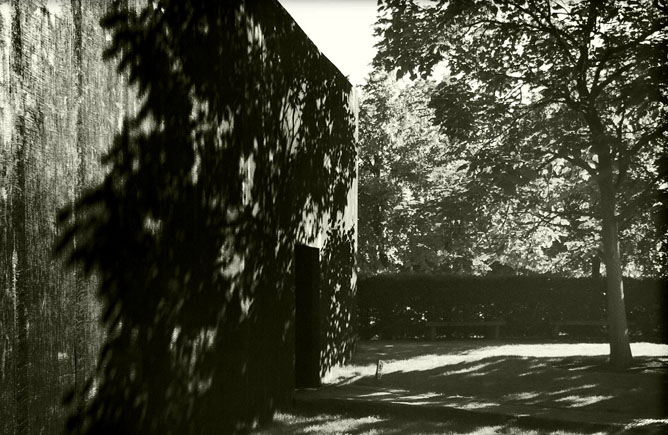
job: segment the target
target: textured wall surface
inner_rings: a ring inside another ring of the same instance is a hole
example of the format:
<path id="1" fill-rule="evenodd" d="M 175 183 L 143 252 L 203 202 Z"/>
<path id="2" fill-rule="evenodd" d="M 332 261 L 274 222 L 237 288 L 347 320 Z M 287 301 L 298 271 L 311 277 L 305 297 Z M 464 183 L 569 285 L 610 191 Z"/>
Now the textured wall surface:
<path id="1" fill-rule="evenodd" d="M 117 134 L 124 113 L 133 106 L 123 78 L 116 74 L 114 66 L 102 61 L 101 53 L 109 37 L 97 24 L 106 6 L 105 2 L 28 1 L 0 2 L 0 403 L 0 433 L 10 433 L 22 427 L 27 433 L 56 432 L 62 423 L 61 397 L 69 386 L 80 384 L 93 369 L 101 337 L 95 320 L 97 305 L 94 299 L 95 279 L 83 280 L 79 273 L 65 271 L 61 262 L 52 259 L 52 247 L 59 235 L 57 211 L 81 196 L 82 192 L 100 180 L 103 172 L 99 160 Z"/>
<path id="2" fill-rule="evenodd" d="M 130 150 L 123 148 L 123 117 L 135 118 L 143 106 L 125 80 L 130 71 L 116 72 L 116 60 L 102 61 L 102 51 L 113 42 L 113 32 L 98 25 L 112 1 L 15 1 L 0 4 L 0 403 L 0 432 L 59 432 L 65 417 L 60 398 L 72 386 L 77 392 L 69 412 L 79 416 L 78 424 L 91 428 L 114 424 L 120 429 L 155 432 L 243 426 L 268 418 L 276 408 L 290 406 L 294 382 L 294 245 L 299 242 L 321 249 L 321 372 L 347 359 L 355 343 L 356 162 L 357 106 L 355 93 L 344 77 L 316 48 L 277 2 L 230 2 L 228 6 L 207 6 L 201 21 L 218 17 L 231 23 L 214 38 L 197 25 L 170 54 L 182 60 L 182 69 L 162 78 L 157 70 L 148 75 L 164 83 L 191 83 L 189 131 L 165 135 L 171 142 L 150 142 L 164 132 L 155 126 L 160 109 L 124 131 L 131 136 Z M 78 269 L 68 272 L 52 255 L 52 247 L 59 239 L 84 252 L 93 275 L 86 276 Z M 135 204 L 128 213 L 141 218 L 144 244 L 134 249 L 131 227 L 94 221 L 101 209 L 107 220 L 128 204 Z M 57 212 L 83 198 L 88 199 L 58 226 Z M 80 225 L 99 225 L 103 238 L 85 232 L 63 233 Z M 137 160 L 135 169 L 118 177 L 127 156 Z M 189 1 L 175 21 L 188 23 Z M 188 177 L 163 175 L 181 165 Z M 104 364 L 95 367 L 101 345 L 106 343 Z M 134 1 L 116 3 L 135 11 L 141 9 Z M 160 200 L 155 204 L 144 199 L 152 190 Z M 99 159 L 112 149 L 107 167 Z M 184 155 L 179 139 L 194 151 Z M 116 245 L 126 242 L 127 251 L 114 251 Z M 126 289 L 126 293 L 109 293 L 109 287 Z M 89 191 L 107 198 L 96 203 Z M 103 312 L 102 329 L 96 324 Z"/>

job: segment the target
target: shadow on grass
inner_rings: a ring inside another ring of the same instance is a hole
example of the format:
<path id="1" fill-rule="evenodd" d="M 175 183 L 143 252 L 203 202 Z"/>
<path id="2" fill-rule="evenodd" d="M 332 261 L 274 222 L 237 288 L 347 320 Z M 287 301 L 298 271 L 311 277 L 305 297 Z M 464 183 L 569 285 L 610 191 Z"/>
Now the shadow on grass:
<path id="1" fill-rule="evenodd" d="M 633 371 L 622 373 L 614 372 L 608 369 L 605 358 L 591 357 L 547 358 L 499 356 L 449 364 L 424 370 L 410 370 L 410 360 L 391 366 L 392 372 L 384 374 L 380 381 L 371 376 L 364 376 L 352 384 L 384 389 L 398 389 L 406 391 L 405 397 L 388 396 L 387 400 L 432 404 L 468 401 L 467 408 L 485 410 L 503 405 L 526 405 L 547 408 L 576 409 L 581 411 L 613 413 L 636 418 L 668 418 L 666 395 L 668 388 L 665 363 L 659 368 L 655 367 L 662 362 L 657 358 L 643 358 Z"/>
<path id="2" fill-rule="evenodd" d="M 595 412 L 611 412 L 641 418 L 668 418 L 667 402 L 668 380 L 668 358 L 655 356 L 637 356 L 633 368 L 626 372 L 615 372 L 608 367 L 606 355 L 582 355 L 552 356 L 537 344 L 535 348 L 543 350 L 543 356 L 511 355 L 492 356 L 477 344 L 477 353 L 466 343 L 454 343 L 447 350 L 447 354 L 428 354 L 428 348 L 414 349 L 414 358 L 407 357 L 408 349 L 398 352 L 399 358 L 387 364 L 388 372 L 378 381 L 372 376 L 363 376 L 353 384 L 387 388 L 400 388 L 414 393 L 425 392 L 438 393 L 428 401 L 437 402 L 443 400 L 443 395 L 464 397 L 483 402 L 530 405 L 551 408 L 564 408 Z M 565 346 L 554 344 L 554 355 L 558 355 L 557 348 Z M 493 353 L 495 345 L 488 345 Z"/>
<path id="3" fill-rule="evenodd" d="M 523 424 L 547 430 L 602 431 L 609 433 L 622 430 L 626 433 L 665 433 L 668 426 L 668 346 L 639 343 L 634 344 L 635 364 L 629 371 L 621 372 L 612 371 L 607 364 L 607 345 L 600 343 L 525 343 L 512 344 L 491 341 L 470 341 L 466 342 L 361 342 L 351 364 L 342 368 L 331 377 L 330 386 L 319 391 L 308 392 L 297 409 L 330 413 L 362 412 L 369 416 L 379 412 L 390 412 L 392 416 L 413 420 L 417 418 L 431 418 L 462 423 L 468 421 L 487 427 Z M 376 363 L 379 358 L 384 361 L 383 378 L 375 379 Z M 464 433 L 479 433 L 475 426 Z M 485 430 L 481 433 L 516 433 Z M 445 432 L 436 433 L 458 432 L 442 427 Z"/>
<path id="4" fill-rule="evenodd" d="M 370 413 L 362 411 L 348 410 L 334 410 L 330 412 L 321 412 L 304 410 L 289 414 L 278 414 L 273 423 L 255 431 L 253 435 L 284 434 L 335 434 L 368 435 L 385 434 L 389 435 L 410 434 L 466 434 L 473 435 L 496 434 L 537 435 L 557 434 L 562 435 L 580 435 L 605 434 L 609 432 L 586 425 L 574 426 L 568 429 L 543 427 L 529 427 L 513 420 L 502 422 L 463 420 L 452 419 L 448 420 L 433 418 L 411 418 L 407 416 L 385 413 Z"/>

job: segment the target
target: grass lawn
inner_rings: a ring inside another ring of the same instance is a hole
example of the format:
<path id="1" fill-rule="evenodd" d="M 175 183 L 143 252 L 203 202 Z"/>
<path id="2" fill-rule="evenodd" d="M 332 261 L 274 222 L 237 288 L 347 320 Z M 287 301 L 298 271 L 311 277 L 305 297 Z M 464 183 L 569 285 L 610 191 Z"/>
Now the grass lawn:
<path id="1" fill-rule="evenodd" d="M 453 421 L 449 422 L 399 418 L 395 416 L 383 415 L 359 415 L 327 413 L 317 414 L 278 414 L 272 424 L 253 433 L 255 435 L 267 435 L 272 434 L 285 435 L 314 434 L 331 435 L 338 434 L 372 435 L 427 434 L 432 435 L 451 434 L 484 435 L 498 434 L 521 435 L 578 435 L 605 434 L 606 432 L 547 430 L 524 429 L 513 425 L 490 425 Z"/>
<path id="2" fill-rule="evenodd" d="M 635 343 L 631 346 L 636 361 L 630 371 L 621 373 L 610 370 L 607 365 L 608 344 L 602 343 L 513 343 L 478 340 L 464 341 L 419 342 L 381 341 L 361 342 L 351 363 L 334 369 L 327 375 L 323 394 L 356 396 L 378 403 L 391 400 L 412 405 L 456 405 L 476 411 L 494 411 L 502 408 L 514 410 L 539 409 L 543 415 L 575 413 L 583 421 L 609 423 L 608 418 L 624 422 L 622 433 L 666 434 L 668 423 L 668 346 L 648 343 Z M 289 414 L 278 414 L 273 424 L 254 433 L 261 434 L 560 434 L 609 433 L 581 426 L 552 424 L 545 429 L 525 428 L 510 422 L 500 424 L 464 419 L 427 419 L 378 411 L 325 409 L 299 409 Z M 379 358 L 385 362 L 381 380 L 375 380 L 376 362 Z"/>
<path id="3" fill-rule="evenodd" d="M 473 406 L 485 407 L 485 403 L 538 406 L 556 409 L 576 409 L 589 412 L 606 412 L 628 415 L 640 419 L 668 419 L 668 345 L 645 343 L 633 343 L 632 348 L 636 363 L 629 371 L 621 373 L 610 370 L 607 366 L 608 345 L 603 343 L 560 343 L 510 344 L 486 341 L 466 341 L 462 342 L 360 342 L 357 354 L 349 365 L 331 370 L 325 382 L 332 384 L 349 384 L 406 390 L 412 393 L 431 393 L 444 397 L 469 398 Z M 378 382 L 375 378 L 376 362 L 379 358 L 385 361 L 383 376 Z"/>

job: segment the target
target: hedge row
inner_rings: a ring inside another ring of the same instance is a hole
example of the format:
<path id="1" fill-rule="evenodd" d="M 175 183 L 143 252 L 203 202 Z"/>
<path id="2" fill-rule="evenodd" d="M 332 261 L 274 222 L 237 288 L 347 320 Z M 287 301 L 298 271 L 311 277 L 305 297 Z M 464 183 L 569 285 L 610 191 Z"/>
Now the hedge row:
<path id="1" fill-rule="evenodd" d="M 551 331 L 550 322 L 561 320 L 606 320 L 605 279 L 585 278 L 565 278 L 545 276 L 501 276 L 487 277 L 399 274 L 361 277 L 358 283 L 358 305 L 360 312 L 360 333 L 363 338 L 406 338 L 425 337 L 427 321 L 457 321 L 504 320 L 506 324 L 501 333 L 508 337 L 540 338 L 550 336 Z M 667 292 L 665 280 L 633 279 L 626 278 L 624 284 L 628 317 L 632 339 L 667 342 L 666 329 L 663 324 L 667 313 Z"/>

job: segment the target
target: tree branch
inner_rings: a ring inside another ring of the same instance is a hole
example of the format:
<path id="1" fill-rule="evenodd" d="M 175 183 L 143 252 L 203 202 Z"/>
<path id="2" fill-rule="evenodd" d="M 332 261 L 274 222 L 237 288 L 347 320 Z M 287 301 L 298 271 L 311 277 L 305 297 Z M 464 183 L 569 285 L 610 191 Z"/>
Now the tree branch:
<path id="1" fill-rule="evenodd" d="M 530 8 L 525 8 L 517 4 L 516 8 L 532 18 L 537 25 L 539 29 L 553 36 L 557 42 L 558 45 L 562 50 L 571 63 L 575 61 L 568 46 L 562 37 L 562 35 L 574 45 L 577 45 L 576 41 L 566 32 L 559 29 L 552 23 L 550 19 L 543 23 L 540 18 L 540 17 L 533 13 Z M 535 1 L 531 0 L 529 3 L 533 5 L 533 7 L 540 11 L 541 9 L 536 5 Z M 542 12 L 541 14 L 544 19 L 544 15 Z"/>
<path id="2" fill-rule="evenodd" d="M 600 74 L 603 69 L 604 64 L 615 56 L 629 49 L 637 46 L 655 33 L 660 31 L 668 27 L 668 23 L 664 23 L 660 24 L 657 24 L 639 35 L 637 38 L 625 44 L 613 47 L 609 47 L 601 56 L 601 59 L 598 61 L 595 73 L 592 89 L 595 88 L 600 76 Z"/>
<path id="3" fill-rule="evenodd" d="M 665 180 L 668 175 L 668 171 L 664 171 L 658 173 L 650 180 L 645 188 L 633 197 L 631 201 L 627 203 L 622 212 L 617 215 L 618 222 L 621 228 L 622 227 L 626 226 L 632 219 L 638 215 L 638 210 L 642 208 L 647 202 L 656 198 L 657 183 Z"/>
<path id="4" fill-rule="evenodd" d="M 569 155 L 565 153 L 557 151 L 555 152 L 547 151 L 546 153 L 554 156 L 557 158 L 561 158 L 569 162 L 575 166 L 580 168 L 586 171 L 589 175 L 593 177 L 597 177 L 598 175 L 596 168 L 589 165 L 586 161 L 581 158 L 574 156 Z"/>
<path id="5" fill-rule="evenodd" d="M 589 46 L 596 23 L 597 17 L 597 2 L 593 1 L 590 1 L 588 11 L 587 20 L 583 29 L 584 36 L 582 41 L 579 45 L 579 55 L 576 64 L 576 69 L 577 75 L 576 79 L 578 92 L 580 93 L 581 97 L 589 101 L 589 105 L 593 107 L 590 90 L 587 88 L 586 77 L 586 73 L 588 66 L 589 58 L 588 56 Z"/>
<path id="6" fill-rule="evenodd" d="M 624 65 L 606 77 L 604 81 L 599 84 L 597 82 L 601 77 L 595 77 L 590 93 L 592 98 L 595 99 L 608 85 L 614 81 L 631 68 L 637 63 L 631 62 L 625 65 Z M 597 70 L 597 75 L 599 72 Z"/>

